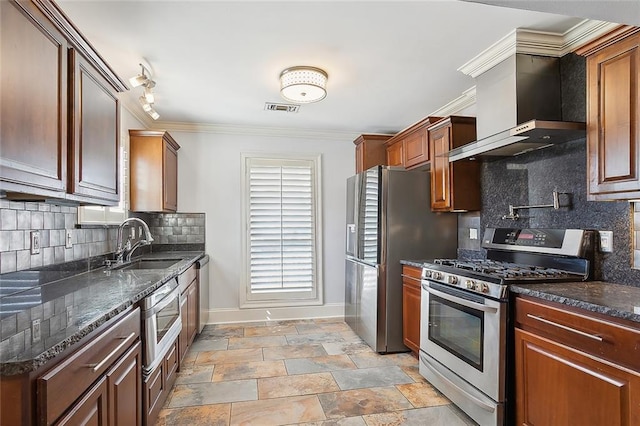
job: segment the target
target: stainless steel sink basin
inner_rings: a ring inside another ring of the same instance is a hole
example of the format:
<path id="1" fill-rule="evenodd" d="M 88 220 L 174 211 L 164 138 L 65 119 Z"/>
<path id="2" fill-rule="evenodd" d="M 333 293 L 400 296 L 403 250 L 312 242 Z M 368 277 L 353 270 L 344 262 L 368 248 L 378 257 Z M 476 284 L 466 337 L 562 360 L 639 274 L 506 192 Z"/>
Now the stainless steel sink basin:
<path id="1" fill-rule="evenodd" d="M 155 269 L 165 269 L 170 267 L 181 261 L 183 259 L 142 259 L 123 265 L 114 267 L 111 269 L 128 270 Z"/>

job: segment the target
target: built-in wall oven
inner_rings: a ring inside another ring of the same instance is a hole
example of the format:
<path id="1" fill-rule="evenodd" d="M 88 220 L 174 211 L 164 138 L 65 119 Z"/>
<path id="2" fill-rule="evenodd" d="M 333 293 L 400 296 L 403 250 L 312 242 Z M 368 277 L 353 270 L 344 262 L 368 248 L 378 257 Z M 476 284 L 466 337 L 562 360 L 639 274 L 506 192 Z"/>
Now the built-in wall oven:
<path id="1" fill-rule="evenodd" d="M 143 374 L 147 377 L 159 364 L 180 333 L 182 326 L 180 311 L 178 279 L 174 278 L 164 284 L 143 300 L 142 309 L 144 341 L 143 360 Z"/>
<path id="2" fill-rule="evenodd" d="M 559 281 L 580 281 L 590 278 L 593 232 L 582 230 L 487 228 L 482 245 L 487 249 L 487 259 L 467 261 L 452 259 L 439 259 L 424 264 L 422 272 L 421 307 L 421 328 L 419 370 L 423 376 L 471 417 L 481 425 L 509 425 L 511 412 L 510 387 L 512 373 L 510 365 L 511 351 L 508 284 Z"/>

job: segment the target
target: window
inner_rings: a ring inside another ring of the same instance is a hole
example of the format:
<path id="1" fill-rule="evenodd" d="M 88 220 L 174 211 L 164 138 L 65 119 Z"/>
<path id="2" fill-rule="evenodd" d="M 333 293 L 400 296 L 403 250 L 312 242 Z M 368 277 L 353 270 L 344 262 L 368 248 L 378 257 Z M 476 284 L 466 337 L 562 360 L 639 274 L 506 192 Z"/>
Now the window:
<path id="1" fill-rule="evenodd" d="M 295 158 L 283 156 L 273 157 L 243 154 L 242 158 L 244 182 L 243 189 L 243 216 L 245 220 L 244 254 L 245 264 L 245 284 L 241 289 L 241 306 L 287 306 L 295 299 L 296 304 L 320 304 L 322 300 L 321 281 L 320 211 L 319 193 L 320 195 L 319 172 L 320 156 Z"/>

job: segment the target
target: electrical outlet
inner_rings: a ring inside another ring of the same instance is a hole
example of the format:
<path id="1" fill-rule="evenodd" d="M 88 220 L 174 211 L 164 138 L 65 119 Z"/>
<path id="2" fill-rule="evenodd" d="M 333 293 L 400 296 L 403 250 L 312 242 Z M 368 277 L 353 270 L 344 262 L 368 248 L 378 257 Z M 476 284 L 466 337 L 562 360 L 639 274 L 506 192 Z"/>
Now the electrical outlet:
<path id="1" fill-rule="evenodd" d="M 600 251 L 603 252 L 612 252 L 613 250 L 613 232 L 611 231 L 599 231 L 600 241 Z"/>
<path id="2" fill-rule="evenodd" d="M 69 249 L 73 247 L 72 238 L 72 231 L 70 230 L 66 230 L 65 239 L 65 248 Z"/>
<path id="3" fill-rule="evenodd" d="M 68 327 L 72 324 L 73 320 L 73 311 L 72 306 L 68 306 L 66 310 L 67 323 L 67 327 Z"/>
<path id="4" fill-rule="evenodd" d="M 477 240 L 478 238 L 478 230 L 475 228 L 469 228 L 469 239 L 473 240 Z"/>
<path id="5" fill-rule="evenodd" d="M 32 334 L 31 332 L 32 338 L 32 342 L 34 343 L 38 343 L 41 339 L 41 330 L 40 319 L 36 319 L 32 321 Z"/>
<path id="6" fill-rule="evenodd" d="M 39 254 L 40 252 L 40 235 L 39 231 L 31 231 L 30 235 L 31 239 L 31 245 L 30 249 L 32 255 Z"/>

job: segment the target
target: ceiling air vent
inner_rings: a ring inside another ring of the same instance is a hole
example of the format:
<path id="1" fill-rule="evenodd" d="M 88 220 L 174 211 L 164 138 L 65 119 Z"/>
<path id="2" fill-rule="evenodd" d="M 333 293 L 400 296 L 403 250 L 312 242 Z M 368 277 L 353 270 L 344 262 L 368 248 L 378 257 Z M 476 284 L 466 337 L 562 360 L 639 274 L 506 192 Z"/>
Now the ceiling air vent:
<path id="1" fill-rule="evenodd" d="M 300 105 L 292 104 L 286 104 L 272 103 L 266 102 L 265 105 L 265 110 L 272 111 L 285 112 L 292 113 L 296 113 L 299 111 Z"/>

